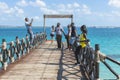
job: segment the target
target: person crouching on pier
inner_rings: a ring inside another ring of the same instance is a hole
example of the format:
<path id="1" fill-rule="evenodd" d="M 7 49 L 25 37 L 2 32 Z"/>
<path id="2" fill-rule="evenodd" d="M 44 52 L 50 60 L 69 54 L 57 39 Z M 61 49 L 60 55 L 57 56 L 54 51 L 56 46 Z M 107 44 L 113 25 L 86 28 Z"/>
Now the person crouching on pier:
<path id="1" fill-rule="evenodd" d="M 27 29 L 27 31 L 30 36 L 30 44 L 33 45 L 33 41 L 34 35 L 32 29 L 32 24 L 33 20 L 32 18 L 30 23 L 28 18 L 25 18 L 25 25 Z"/>
<path id="2" fill-rule="evenodd" d="M 75 56 L 77 63 L 74 64 L 76 65 L 80 65 L 80 62 L 78 56 L 82 54 L 81 52 L 80 54 L 81 50 L 85 49 L 85 48 L 87 45 L 89 41 L 87 38 L 87 30 L 86 25 L 82 25 L 80 28 L 80 29 L 82 33 L 81 33 L 79 38 L 81 38 L 77 41 L 80 42 L 80 46 L 77 47 L 75 51 Z"/>
<path id="3" fill-rule="evenodd" d="M 57 23 L 57 25 L 55 29 L 56 35 L 57 45 L 58 49 L 61 49 L 62 35 L 62 33 L 65 35 L 63 28 L 60 26 L 60 23 Z"/>

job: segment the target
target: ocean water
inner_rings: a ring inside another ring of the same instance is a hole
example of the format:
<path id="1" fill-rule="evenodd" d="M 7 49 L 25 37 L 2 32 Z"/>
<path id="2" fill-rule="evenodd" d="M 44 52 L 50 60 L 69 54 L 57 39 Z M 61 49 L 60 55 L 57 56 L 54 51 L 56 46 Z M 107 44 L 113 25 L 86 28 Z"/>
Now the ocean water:
<path id="1" fill-rule="evenodd" d="M 99 44 L 100 46 L 100 51 L 106 55 L 113 58 L 114 59 L 118 61 L 120 61 L 120 28 L 92 28 L 92 27 L 90 28 L 89 26 L 88 31 L 88 37 L 90 40 L 91 45 L 94 49 L 95 44 Z M 18 36 L 21 40 L 24 36 L 24 39 L 27 33 L 26 28 L 0 28 L 0 43 L 2 43 L 2 39 L 5 38 L 7 42 L 14 41 L 15 41 L 15 37 Z M 116 79 L 116 77 L 106 68 L 104 64 L 100 63 L 100 76 L 101 80 L 106 79 Z M 117 65 L 113 63 L 106 60 L 106 62 L 108 62 L 111 67 L 120 75 L 120 66 Z M 39 32 L 43 32 L 43 27 L 39 27 L 35 28 L 33 26 L 33 31 L 34 33 Z M 46 28 L 47 37 L 48 41 L 50 38 L 50 34 L 51 28 L 49 27 Z M 77 33 L 80 34 L 81 32 L 80 33 L 80 29 L 81 28 L 77 27 Z M 65 33 L 67 33 L 67 28 L 64 28 Z M 65 42 L 66 41 L 64 36 L 62 39 Z"/>

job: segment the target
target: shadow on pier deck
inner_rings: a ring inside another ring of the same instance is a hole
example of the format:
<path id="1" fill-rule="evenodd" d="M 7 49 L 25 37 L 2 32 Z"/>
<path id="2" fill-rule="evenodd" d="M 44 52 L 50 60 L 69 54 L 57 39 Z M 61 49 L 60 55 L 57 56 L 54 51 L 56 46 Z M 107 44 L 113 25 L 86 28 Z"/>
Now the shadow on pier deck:
<path id="1" fill-rule="evenodd" d="M 48 41 L 46 42 L 30 53 L 22 58 L 21 60 L 16 62 L 9 65 L 7 71 L 4 71 L 0 72 L 0 80 L 86 80 L 82 71 L 81 67 L 77 66 L 74 66 L 75 62 L 75 60 L 74 53 L 68 50 L 69 49 L 65 49 L 62 51 L 55 48 L 57 48 L 55 40 L 52 44 L 50 43 L 52 42 Z"/>

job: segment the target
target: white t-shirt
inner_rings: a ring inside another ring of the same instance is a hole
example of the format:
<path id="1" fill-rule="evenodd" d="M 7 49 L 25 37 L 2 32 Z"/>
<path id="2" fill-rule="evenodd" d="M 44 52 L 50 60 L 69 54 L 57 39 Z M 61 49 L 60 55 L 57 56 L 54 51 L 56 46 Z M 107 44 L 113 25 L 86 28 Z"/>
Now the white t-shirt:
<path id="1" fill-rule="evenodd" d="M 62 35 L 63 28 L 60 26 L 61 27 L 56 27 L 55 30 L 57 35 Z"/>
<path id="2" fill-rule="evenodd" d="M 51 30 L 51 34 L 55 34 L 55 31 L 52 27 Z"/>
<path id="3" fill-rule="evenodd" d="M 70 26 L 68 29 L 68 36 L 72 36 L 71 35 L 72 30 Z"/>
<path id="4" fill-rule="evenodd" d="M 32 30 L 31 26 L 29 26 L 30 23 L 29 22 L 25 22 L 25 27 L 26 25 L 27 30 L 31 31 Z"/>

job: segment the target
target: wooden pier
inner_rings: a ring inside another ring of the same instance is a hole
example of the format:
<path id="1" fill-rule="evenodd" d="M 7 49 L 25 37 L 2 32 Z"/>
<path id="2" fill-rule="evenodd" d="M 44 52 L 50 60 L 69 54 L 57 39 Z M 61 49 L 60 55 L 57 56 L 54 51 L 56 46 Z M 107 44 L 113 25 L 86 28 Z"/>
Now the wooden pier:
<path id="1" fill-rule="evenodd" d="M 74 43 L 72 46 L 72 50 L 70 50 L 66 49 L 65 42 L 62 46 L 62 49 L 57 49 L 57 44 L 55 40 L 52 44 L 51 41 L 46 41 L 47 35 L 46 36 L 45 24 L 46 18 L 71 18 L 71 22 L 73 22 L 73 15 L 44 15 L 44 32 L 36 33 L 34 37 L 33 44 L 31 45 L 28 37 L 30 36 L 26 35 L 26 38 L 21 40 L 20 40 L 17 35 L 15 41 L 11 41 L 10 43 L 7 43 L 5 39 L 2 39 L 2 45 L 0 45 L 0 80 L 100 80 L 100 62 L 102 62 L 111 72 L 111 73 L 117 78 L 113 80 L 120 80 L 120 75 L 114 71 L 113 67 L 112 67 L 105 61 L 108 60 L 120 66 L 120 62 L 113 59 L 108 56 L 107 56 L 101 52 L 100 53 L 100 49 L 99 44 L 95 44 L 95 49 L 93 48 L 88 44 L 85 48 L 81 49 L 80 48 L 80 53 L 78 53 L 77 57 L 79 58 L 80 66 L 75 66 L 76 61 L 75 59 L 74 48 L 75 50 L 77 46 Z M 111 80 L 113 79 L 109 79 L 107 80 Z"/>
<path id="2" fill-rule="evenodd" d="M 61 50 L 57 49 L 57 45 L 55 41 L 52 44 L 51 41 L 46 41 L 46 42 L 39 46 L 34 50 L 28 54 L 23 56 L 22 59 L 19 60 L 14 63 L 13 63 L 9 65 L 7 70 L 5 71 L 1 71 L 0 74 L 0 80 L 86 80 L 81 72 L 81 70 L 79 66 L 75 66 L 75 58 L 73 53 L 67 49 Z"/>

